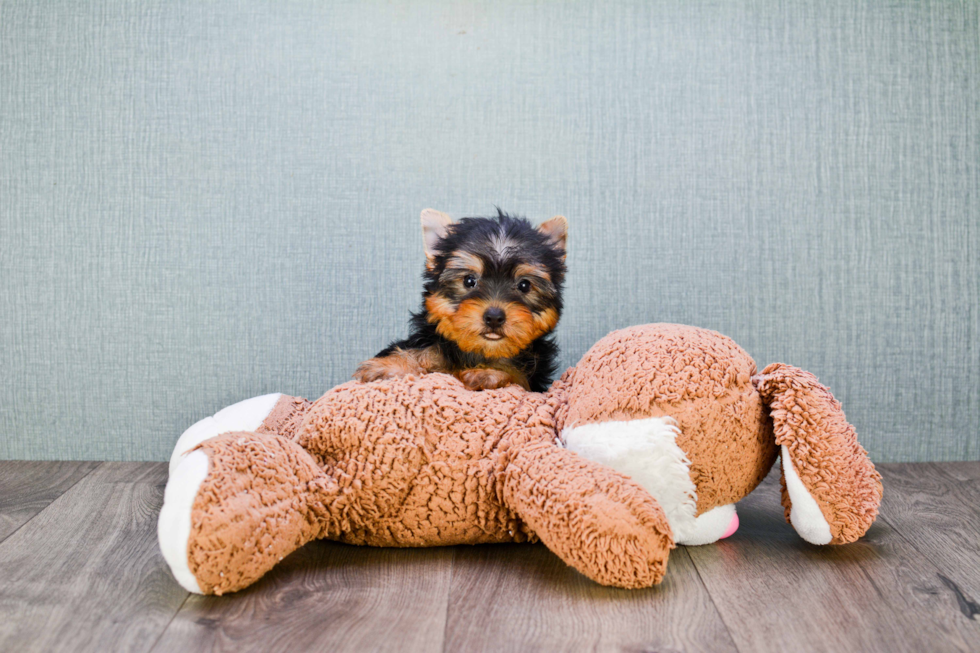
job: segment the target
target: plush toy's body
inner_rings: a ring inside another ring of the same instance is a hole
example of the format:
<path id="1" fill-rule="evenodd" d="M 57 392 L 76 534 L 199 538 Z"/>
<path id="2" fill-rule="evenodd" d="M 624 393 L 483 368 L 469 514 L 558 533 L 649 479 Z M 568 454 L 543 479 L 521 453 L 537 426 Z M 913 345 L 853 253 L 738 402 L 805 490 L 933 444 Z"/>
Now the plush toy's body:
<path id="1" fill-rule="evenodd" d="M 660 582 L 673 544 L 705 544 L 731 534 L 738 524 L 733 505 L 756 487 L 782 451 L 786 517 L 806 540 L 819 544 L 851 542 L 865 532 L 875 518 L 882 491 L 879 477 L 832 396 L 807 372 L 776 364 L 757 377 L 754 362 L 733 341 L 712 331 L 673 325 L 649 325 L 616 331 L 599 342 L 546 393 L 529 393 L 517 387 L 471 392 L 452 376 L 438 374 L 337 386 L 315 402 L 283 395 L 268 395 L 237 404 L 194 425 L 177 441 L 159 527 L 160 546 L 178 581 L 190 591 L 219 594 L 248 586 L 294 549 L 317 537 L 375 546 L 422 546 L 540 540 L 567 562 L 601 584 L 640 588 Z"/>

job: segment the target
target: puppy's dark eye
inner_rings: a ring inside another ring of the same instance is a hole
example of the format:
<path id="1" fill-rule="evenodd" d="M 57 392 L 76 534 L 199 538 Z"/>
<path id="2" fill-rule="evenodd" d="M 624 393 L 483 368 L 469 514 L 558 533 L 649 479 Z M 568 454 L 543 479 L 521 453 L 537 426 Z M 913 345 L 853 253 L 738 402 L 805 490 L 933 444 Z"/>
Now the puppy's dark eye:
<path id="1" fill-rule="evenodd" d="M 518 290 L 522 293 L 528 293 L 531 289 L 531 284 L 529 280 L 523 279 L 517 285 Z"/>
<path id="2" fill-rule="evenodd" d="M 471 288 L 475 287 L 477 283 L 477 279 L 475 275 L 470 274 L 466 276 L 463 280 L 463 285 L 467 288 Z"/>

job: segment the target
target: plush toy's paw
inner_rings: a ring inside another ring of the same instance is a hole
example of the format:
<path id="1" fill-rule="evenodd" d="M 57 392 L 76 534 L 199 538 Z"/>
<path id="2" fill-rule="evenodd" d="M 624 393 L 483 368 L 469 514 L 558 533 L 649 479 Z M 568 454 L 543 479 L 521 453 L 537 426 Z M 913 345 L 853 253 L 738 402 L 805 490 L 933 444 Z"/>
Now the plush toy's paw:
<path id="1" fill-rule="evenodd" d="M 242 431 L 254 431 L 259 428 L 275 407 L 282 395 L 278 392 L 245 400 L 224 408 L 213 416 L 204 418 L 190 427 L 181 435 L 176 444 L 170 460 L 169 472 L 172 476 L 185 455 L 204 441 L 227 432 Z"/>
<path id="2" fill-rule="evenodd" d="M 854 428 L 846 421 L 840 405 L 827 388 L 819 383 L 814 375 L 794 367 L 777 363 L 769 366 L 752 381 L 770 407 L 776 443 L 781 446 L 783 502 L 786 518 L 804 539 L 815 544 L 841 544 L 855 541 L 865 533 L 876 518 L 882 495 L 881 477 L 858 442 Z"/>
<path id="3" fill-rule="evenodd" d="M 638 484 L 613 470 L 549 443 L 539 443 L 516 452 L 507 468 L 504 492 L 506 502 L 532 529 L 549 548 L 567 563 L 601 584 L 625 588 L 644 588 L 660 582 L 665 572 L 670 549 L 674 546 L 670 526 L 659 504 Z"/>
<path id="4" fill-rule="evenodd" d="M 234 431 L 212 439 L 183 458 L 169 478 L 158 523 L 158 539 L 163 554 L 177 581 L 188 591 L 205 594 L 220 594 L 241 589 L 256 581 L 284 557 L 310 540 L 336 528 L 333 513 L 327 509 L 337 501 L 337 485 L 324 474 L 307 452 L 293 442 L 279 436 Z"/>

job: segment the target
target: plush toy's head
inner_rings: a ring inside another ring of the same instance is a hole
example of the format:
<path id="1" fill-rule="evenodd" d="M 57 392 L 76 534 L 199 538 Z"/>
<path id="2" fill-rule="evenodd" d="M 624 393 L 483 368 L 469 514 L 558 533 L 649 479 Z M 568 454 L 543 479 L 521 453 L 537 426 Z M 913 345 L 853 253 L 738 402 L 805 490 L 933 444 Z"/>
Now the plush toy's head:
<path id="1" fill-rule="evenodd" d="M 697 488 L 697 514 L 701 514 L 721 505 L 732 504 L 748 494 L 766 476 L 778 453 L 766 407 L 751 380 L 758 370 L 752 358 L 731 339 L 709 330 L 680 325 L 651 324 L 614 331 L 596 343 L 575 367 L 575 381 L 570 388 L 564 428 L 608 424 L 607 430 L 619 428 L 624 421 L 669 417 L 677 422 L 676 443 L 690 460 L 690 476 Z"/>
<path id="2" fill-rule="evenodd" d="M 752 358 L 732 340 L 714 331 L 683 325 L 651 324 L 614 331 L 593 346 L 567 378 L 568 408 L 563 417 L 562 438 L 569 449 L 630 476 L 657 498 L 669 518 L 677 544 L 700 544 L 717 540 L 738 528 L 734 505 L 760 484 L 781 452 L 784 476 L 783 501 L 787 517 L 806 540 L 818 544 L 851 542 L 862 535 L 874 520 L 881 497 L 881 480 L 832 394 L 811 374 L 788 365 L 771 364 L 760 375 Z"/>

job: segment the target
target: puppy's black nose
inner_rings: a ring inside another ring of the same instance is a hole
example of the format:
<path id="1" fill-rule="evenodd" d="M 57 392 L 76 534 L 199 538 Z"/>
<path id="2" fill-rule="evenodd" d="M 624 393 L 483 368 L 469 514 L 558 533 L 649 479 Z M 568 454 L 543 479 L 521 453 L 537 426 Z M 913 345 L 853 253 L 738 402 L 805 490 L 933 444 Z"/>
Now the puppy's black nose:
<path id="1" fill-rule="evenodd" d="M 502 327 L 506 320 L 506 314 L 504 310 L 498 307 L 490 307 L 483 313 L 483 320 L 486 326 L 492 329 Z"/>

